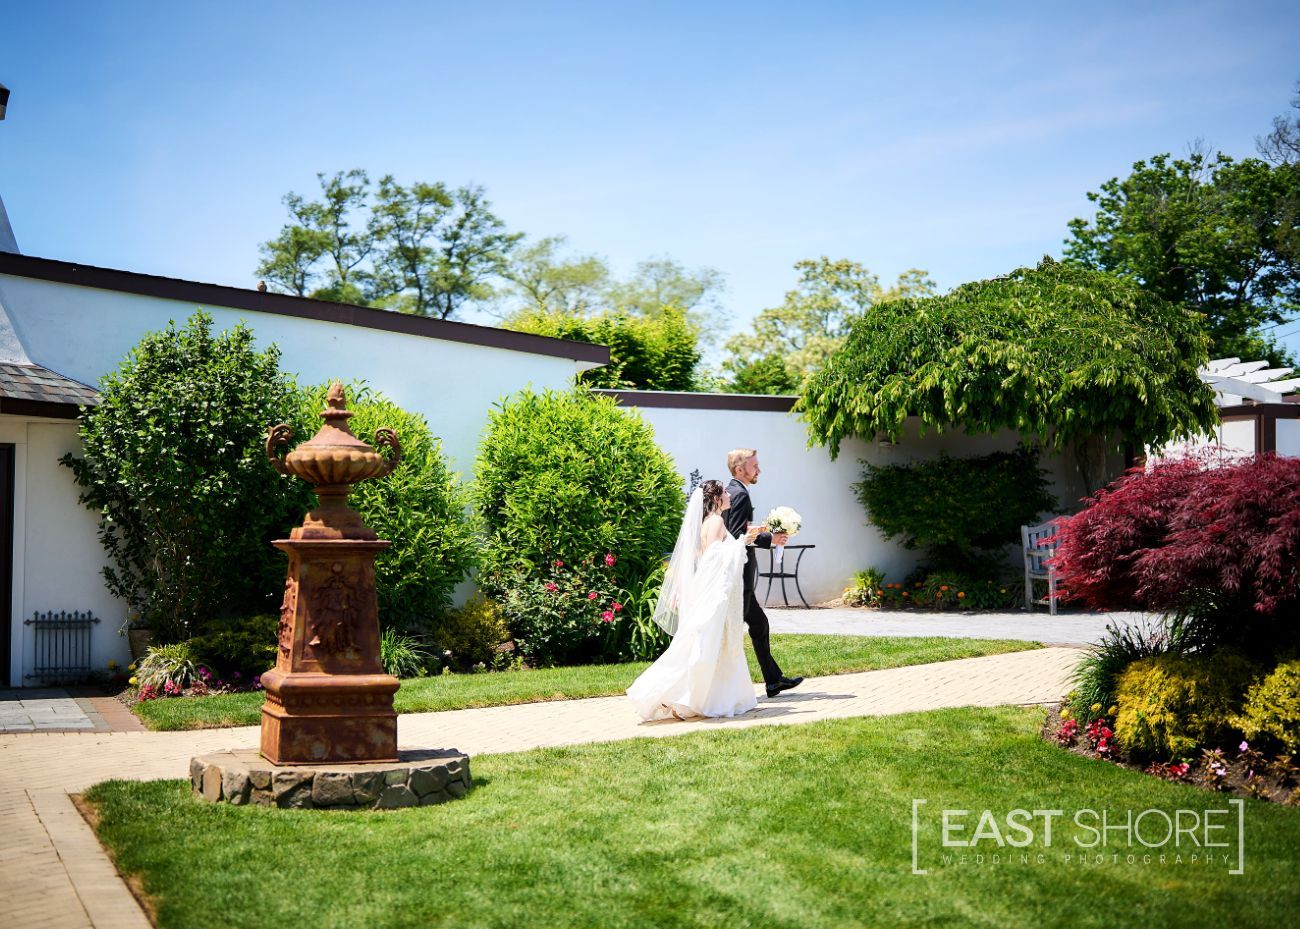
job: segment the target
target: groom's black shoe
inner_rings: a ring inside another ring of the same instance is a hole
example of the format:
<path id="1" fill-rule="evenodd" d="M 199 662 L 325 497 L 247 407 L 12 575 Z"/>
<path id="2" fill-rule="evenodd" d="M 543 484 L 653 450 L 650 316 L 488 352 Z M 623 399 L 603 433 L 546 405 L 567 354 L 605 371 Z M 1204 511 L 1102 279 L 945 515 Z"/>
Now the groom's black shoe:
<path id="1" fill-rule="evenodd" d="M 768 697 L 771 698 L 786 690 L 796 687 L 803 682 L 803 677 L 797 677 L 793 678 L 783 677 L 776 684 L 767 686 L 766 691 Z"/>

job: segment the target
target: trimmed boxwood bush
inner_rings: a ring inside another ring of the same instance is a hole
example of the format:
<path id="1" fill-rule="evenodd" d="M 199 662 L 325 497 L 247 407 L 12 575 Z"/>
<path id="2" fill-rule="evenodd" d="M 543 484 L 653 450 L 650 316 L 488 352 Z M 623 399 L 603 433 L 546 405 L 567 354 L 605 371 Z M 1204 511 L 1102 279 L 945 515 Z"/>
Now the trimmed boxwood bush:
<path id="1" fill-rule="evenodd" d="M 454 588 L 468 576 L 476 561 L 477 539 L 468 490 L 446 464 L 440 440 L 433 436 L 424 417 L 400 407 L 361 381 L 346 386 L 348 409 L 354 412 L 348 426 L 360 439 L 372 443 L 376 428 L 394 428 L 402 448 L 402 463 L 386 478 L 359 483 L 349 497 L 349 504 L 359 512 L 368 527 L 393 544 L 378 556 L 374 564 L 381 626 L 436 637 L 451 605 Z M 320 427 L 328 384 L 303 390 L 295 430 L 295 443 L 309 439 Z"/>
<path id="2" fill-rule="evenodd" d="M 1300 752 L 1300 659 L 1281 663 L 1270 673 L 1252 686 L 1247 693 L 1243 710 L 1238 722 L 1244 734 L 1252 741 L 1259 739 L 1273 743 L 1287 753 Z"/>
<path id="3" fill-rule="evenodd" d="M 1181 757 L 1200 747 L 1216 747 L 1227 743 L 1236 731 L 1235 718 L 1257 666 L 1238 653 L 1226 649 L 1203 655 L 1167 653 L 1132 662 L 1119 677 L 1116 692 L 1118 711 L 1114 730 L 1119 744 L 1137 759 L 1171 759 Z"/>
<path id="4" fill-rule="evenodd" d="M 683 484 L 670 457 L 656 446 L 651 428 L 635 412 L 619 408 L 613 400 L 578 389 L 568 392 L 522 392 L 492 410 L 478 461 L 474 500 L 485 531 L 480 588 L 503 605 L 508 623 L 524 656 L 537 663 L 557 663 L 613 657 L 619 645 L 609 626 L 627 622 L 628 602 L 616 599 L 641 586 L 674 542 L 684 510 Z M 598 595 L 582 601 L 581 611 L 547 603 L 546 596 L 580 590 Z"/>

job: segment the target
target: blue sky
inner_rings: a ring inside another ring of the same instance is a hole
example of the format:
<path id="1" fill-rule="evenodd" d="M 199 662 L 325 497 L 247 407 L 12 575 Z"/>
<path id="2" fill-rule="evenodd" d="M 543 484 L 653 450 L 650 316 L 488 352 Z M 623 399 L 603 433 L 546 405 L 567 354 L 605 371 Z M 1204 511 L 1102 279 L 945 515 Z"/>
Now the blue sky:
<path id="1" fill-rule="evenodd" d="M 1140 159 L 1164 151 L 1183 152 L 1196 137 L 1235 156 L 1254 154 L 1254 140 L 1287 105 L 1300 72 L 1300 3 L 1057 4 L 687 3 L 274 3 L 11 2 L 0 8 L 0 79 L 14 94 L 0 131 L 0 186 L 20 247 L 29 254 L 211 282 L 253 286 L 258 246 L 284 222 L 283 193 L 315 191 L 315 172 L 357 167 L 402 179 L 481 183 L 510 228 L 537 236 L 565 233 L 576 250 L 604 255 L 620 274 L 652 255 L 718 268 L 727 278 L 724 302 L 737 328 L 794 284 L 793 262 L 823 254 L 860 260 L 887 281 L 909 266 L 927 269 L 944 288 L 1059 254 L 1069 218 L 1088 212 L 1085 194 Z M 1285 341 L 1300 351 L 1300 331 Z"/>

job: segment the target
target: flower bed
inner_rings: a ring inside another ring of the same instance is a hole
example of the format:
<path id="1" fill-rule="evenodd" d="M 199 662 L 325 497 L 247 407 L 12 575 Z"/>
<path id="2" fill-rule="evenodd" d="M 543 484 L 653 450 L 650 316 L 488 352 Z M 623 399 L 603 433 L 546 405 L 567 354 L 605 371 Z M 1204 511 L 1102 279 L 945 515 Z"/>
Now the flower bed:
<path id="1" fill-rule="evenodd" d="M 1106 713 L 1083 723 L 1074 717 L 1067 703 L 1063 703 L 1049 711 L 1042 729 L 1042 737 L 1075 753 L 1105 761 L 1166 780 L 1212 790 L 1294 806 L 1300 806 L 1300 768 L 1291 754 L 1267 754 L 1254 748 L 1245 740 L 1231 747 L 1202 748 L 1194 754 L 1142 764 L 1128 757 L 1116 742 L 1111 724 L 1117 707 L 1109 707 Z M 1094 705 L 1094 712 L 1100 713 L 1101 707 Z"/>

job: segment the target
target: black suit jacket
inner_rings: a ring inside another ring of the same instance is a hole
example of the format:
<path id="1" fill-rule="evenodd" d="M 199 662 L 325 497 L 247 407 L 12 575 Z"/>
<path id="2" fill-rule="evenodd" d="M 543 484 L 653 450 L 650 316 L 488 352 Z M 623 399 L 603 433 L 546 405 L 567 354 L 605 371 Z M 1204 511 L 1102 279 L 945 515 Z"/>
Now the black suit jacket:
<path id="1" fill-rule="evenodd" d="M 754 508 L 747 485 L 737 479 L 732 478 L 725 490 L 730 494 L 731 500 L 730 508 L 723 513 L 726 527 L 735 538 L 743 537 L 749 524 L 753 522 Z M 749 553 L 750 560 L 755 558 L 752 547 L 771 549 L 772 539 L 771 533 L 763 532 L 757 536 Z"/>

